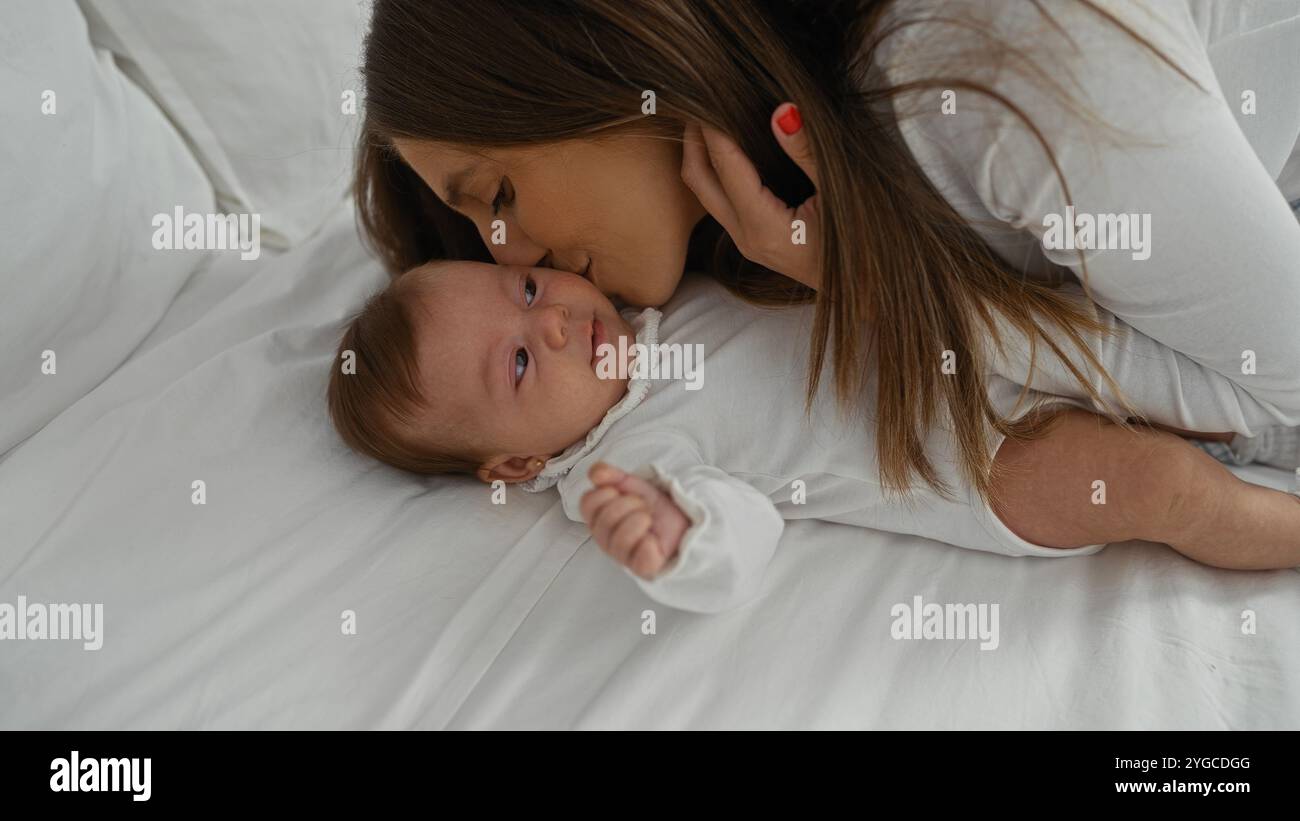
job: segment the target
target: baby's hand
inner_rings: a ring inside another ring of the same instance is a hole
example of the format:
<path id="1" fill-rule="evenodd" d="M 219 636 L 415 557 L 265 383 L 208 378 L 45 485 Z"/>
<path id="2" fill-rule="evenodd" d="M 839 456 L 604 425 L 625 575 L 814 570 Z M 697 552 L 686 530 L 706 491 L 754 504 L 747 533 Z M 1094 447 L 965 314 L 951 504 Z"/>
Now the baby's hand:
<path id="1" fill-rule="evenodd" d="M 690 521 L 668 494 L 645 481 L 604 463 L 596 463 L 588 473 L 595 487 L 584 495 L 580 503 L 580 510 L 593 536 L 602 550 L 643 579 L 649 580 L 661 571 L 677 554 L 682 536 L 690 526 Z"/>

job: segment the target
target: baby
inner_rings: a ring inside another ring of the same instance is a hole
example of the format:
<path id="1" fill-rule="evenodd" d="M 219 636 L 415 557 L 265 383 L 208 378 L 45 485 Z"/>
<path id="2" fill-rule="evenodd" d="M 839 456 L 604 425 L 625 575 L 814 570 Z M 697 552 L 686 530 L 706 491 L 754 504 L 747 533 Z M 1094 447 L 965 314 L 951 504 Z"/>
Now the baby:
<path id="1" fill-rule="evenodd" d="M 1030 540 L 1061 540 L 1051 533 L 1017 533 L 957 474 L 956 444 L 941 424 L 930 433 L 925 449 L 951 497 L 918 483 L 910 500 L 887 499 L 877 482 L 873 428 L 859 419 L 841 419 L 829 388 L 822 390 L 806 416 L 804 390 L 812 307 L 760 310 L 742 302 L 711 279 L 687 277 L 664 309 L 619 310 L 586 279 L 556 270 L 439 261 L 407 272 L 374 297 L 346 331 L 339 349 L 355 353 L 355 372 L 335 368 L 329 387 L 330 414 L 343 439 L 354 449 L 399 467 L 423 473 L 461 472 L 538 491 L 557 486 L 568 517 L 588 524 L 594 538 L 654 600 L 700 613 L 727 610 L 755 597 L 787 519 L 811 518 L 927 537 L 955 545 L 1013 556 L 1059 557 L 1094 554 L 1110 542 L 1137 538 L 1167 543 L 1192 558 L 1221 567 L 1259 568 L 1300 566 L 1300 499 L 1241 481 L 1183 440 L 1164 432 L 1132 432 L 1122 455 L 1108 461 L 1099 449 L 1095 472 L 1060 492 L 1095 495 L 1094 478 L 1106 480 L 1113 502 L 1086 509 L 1092 542 L 1054 548 Z M 1022 372 L 1027 353 L 1013 349 L 993 358 L 989 399 L 1006 419 L 1022 415 L 1022 386 L 999 374 Z M 1029 410 L 1072 405 L 1051 437 L 1109 424 L 1081 400 L 1029 390 Z M 1160 418 L 1154 386 L 1128 385 L 1114 372 L 1139 409 L 1170 425 L 1183 420 Z M 1035 384 L 1069 390 L 1069 374 L 1059 361 L 1035 372 Z M 1029 473 L 1012 489 L 1053 479 Z M 1109 366 L 1117 354 L 1098 341 L 1100 359 Z M 1184 375 L 1180 390 L 1197 391 L 1201 383 Z M 1003 511 L 1016 511 L 1016 498 L 998 501 Z M 686 347 L 706 355 L 696 362 Z"/>

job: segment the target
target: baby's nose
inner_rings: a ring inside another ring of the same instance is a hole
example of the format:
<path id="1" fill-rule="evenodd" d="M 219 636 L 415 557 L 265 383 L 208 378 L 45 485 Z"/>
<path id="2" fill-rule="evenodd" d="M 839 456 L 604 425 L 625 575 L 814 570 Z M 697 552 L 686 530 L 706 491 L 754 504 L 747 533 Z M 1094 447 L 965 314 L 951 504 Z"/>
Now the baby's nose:
<path id="1" fill-rule="evenodd" d="M 546 320 L 545 331 L 548 345 L 556 349 L 562 349 L 567 343 L 569 333 L 570 311 L 565 305 L 557 304 L 550 307 Z"/>

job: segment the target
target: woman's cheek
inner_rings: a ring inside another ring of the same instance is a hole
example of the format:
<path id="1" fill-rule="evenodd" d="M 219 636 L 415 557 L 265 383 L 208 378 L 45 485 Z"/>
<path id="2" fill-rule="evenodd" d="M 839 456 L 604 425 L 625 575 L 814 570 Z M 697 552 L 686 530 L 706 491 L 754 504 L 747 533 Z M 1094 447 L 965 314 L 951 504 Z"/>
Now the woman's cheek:
<path id="1" fill-rule="evenodd" d="M 657 287 L 647 298 L 647 304 L 660 307 L 670 299 L 675 291 L 676 287 L 680 280 L 680 276 L 673 276 L 669 280 L 659 283 Z"/>
<path id="2" fill-rule="evenodd" d="M 684 274 L 685 254 L 684 248 L 681 253 L 664 253 L 657 261 L 656 269 L 643 279 L 647 296 L 646 305 L 659 306 L 668 301 L 676 290 Z"/>

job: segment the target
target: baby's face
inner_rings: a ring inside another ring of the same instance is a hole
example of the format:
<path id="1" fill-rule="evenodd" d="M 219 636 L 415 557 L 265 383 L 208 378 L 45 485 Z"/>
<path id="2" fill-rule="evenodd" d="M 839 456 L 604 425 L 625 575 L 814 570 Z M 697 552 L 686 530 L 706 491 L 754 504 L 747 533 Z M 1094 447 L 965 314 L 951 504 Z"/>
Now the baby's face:
<path id="1" fill-rule="evenodd" d="M 636 334 L 609 300 L 583 277 L 557 270 L 466 262 L 432 263 L 424 273 L 437 283 L 422 300 L 423 314 L 417 311 L 416 338 L 424 390 L 450 409 L 454 428 L 474 452 L 487 455 L 485 465 L 496 465 L 496 473 L 480 474 L 480 478 L 520 481 L 538 473 L 537 460 L 546 460 L 584 437 L 626 393 L 627 379 L 599 378 L 596 369 L 598 346 L 607 342 L 618 348 L 620 335 L 630 349 Z"/>

